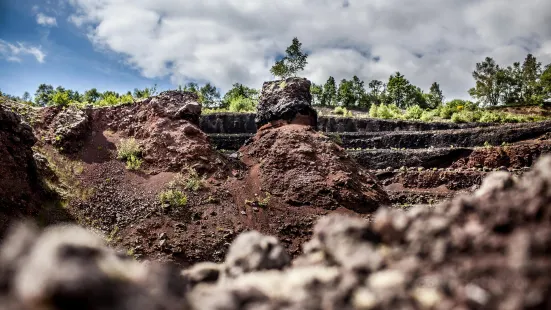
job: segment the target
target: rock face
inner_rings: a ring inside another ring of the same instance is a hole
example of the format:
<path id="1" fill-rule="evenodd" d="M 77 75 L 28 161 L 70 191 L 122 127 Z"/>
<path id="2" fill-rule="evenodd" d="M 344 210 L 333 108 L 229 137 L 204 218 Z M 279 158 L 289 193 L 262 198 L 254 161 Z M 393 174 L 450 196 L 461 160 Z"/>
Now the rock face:
<path id="1" fill-rule="evenodd" d="M 338 214 L 321 219 L 315 227 L 311 240 L 305 244 L 303 254 L 289 264 L 276 239 L 253 232 L 244 233 L 235 240 L 223 265 L 202 263 L 181 272 L 154 264 L 141 264 L 116 254 L 90 233 L 74 227 L 50 228 L 41 234 L 30 228 L 16 230 L 0 249 L 0 309 L 35 309 L 47 307 L 54 309 L 72 309 L 76 304 L 87 309 L 263 309 L 520 309 L 551 309 L 551 259 L 549 252 L 551 245 L 551 156 L 538 161 L 533 171 L 517 181 L 499 173 L 487 178 L 480 190 L 471 196 L 464 196 L 434 208 L 422 207 L 405 211 L 398 209 L 379 209 L 372 221 Z"/>
<path id="2" fill-rule="evenodd" d="M 10 111 L 2 105 L 0 105 L 0 235 L 4 229 L 10 215 L 21 213 L 25 213 L 25 209 L 29 204 L 32 199 L 32 195 L 36 185 L 36 170 L 31 147 L 35 144 L 36 140 L 29 125 L 22 123 L 20 116 L 15 113 Z"/>
<path id="3" fill-rule="evenodd" d="M 74 153 L 80 150 L 89 132 L 90 126 L 90 120 L 87 114 L 81 110 L 70 106 L 69 108 L 61 110 L 57 115 L 53 124 L 53 131 L 52 144 L 61 151 L 65 153 Z"/>
<path id="4" fill-rule="evenodd" d="M 289 78 L 284 80 L 265 82 L 263 85 L 262 92 L 259 103 L 257 107 L 257 113 L 255 121 L 258 128 L 270 122 L 278 120 L 283 120 L 289 122 L 294 122 L 313 126 L 315 129 L 317 125 L 317 112 L 311 107 L 310 81 L 303 78 Z"/>

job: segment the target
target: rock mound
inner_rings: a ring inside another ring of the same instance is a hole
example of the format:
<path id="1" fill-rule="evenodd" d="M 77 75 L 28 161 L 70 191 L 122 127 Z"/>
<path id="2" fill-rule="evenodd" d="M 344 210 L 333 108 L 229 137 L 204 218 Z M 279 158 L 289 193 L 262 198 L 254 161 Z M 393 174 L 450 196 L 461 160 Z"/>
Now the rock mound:
<path id="1" fill-rule="evenodd" d="M 169 267 L 136 263 L 105 248 L 97 238 L 89 233 L 74 227 L 52 228 L 40 234 L 31 229 L 18 229 L 4 244 L 0 252 L 0 306 L 4 309 L 35 309 L 46 306 L 62 309 L 72 309 L 76 303 L 89 309 L 236 309 L 549 309 L 551 305 L 551 259 L 548 254 L 551 247 L 551 157 L 545 157 L 520 181 L 500 172 L 489 177 L 474 195 L 459 197 L 448 203 L 432 208 L 419 208 L 409 211 L 382 209 L 375 214 L 373 221 L 342 215 L 332 215 L 319 221 L 315 227 L 312 239 L 304 245 L 304 253 L 289 265 L 287 257 L 276 239 L 253 232 L 245 233 L 236 239 L 223 264 L 201 263 L 180 273 Z"/>
<path id="2" fill-rule="evenodd" d="M 202 106 L 197 101 L 197 95 L 193 93 L 176 91 L 168 91 L 156 96 L 145 99 L 131 105 L 127 105 L 94 109 L 91 113 L 94 124 L 94 129 L 96 133 L 108 130 L 121 138 L 133 137 L 138 140 L 142 148 L 143 158 L 147 166 L 152 172 L 169 171 L 180 171 L 187 166 L 194 167 L 199 173 L 217 173 L 223 175 L 225 159 L 212 149 L 208 136 L 199 129 L 198 124 Z"/>
<path id="3" fill-rule="evenodd" d="M 311 105 L 311 97 L 310 90 L 311 82 L 303 78 L 289 78 L 284 80 L 266 82 L 263 84 L 261 96 L 257 108 L 257 112 L 255 121 L 258 128 L 273 121 L 282 120 L 289 122 L 295 122 L 313 126 L 315 129 L 317 125 L 317 114 Z"/>
<path id="4" fill-rule="evenodd" d="M 388 197 L 377 182 L 375 177 L 356 163 L 343 148 L 334 143 L 331 139 L 313 130 L 311 126 L 295 125 L 288 125 L 279 127 L 270 127 L 260 130 L 250 143 L 239 149 L 242 156 L 241 160 L 250 168 L 248 178 L 257 179 L 260 188 L 264 189 L 274 196 L 281 197 L 287 204 L 299 206 L 309 205 L 329 209 L 344 207 L 360 213 L 368 213 L 377 209 L 380 205 L 388 202 Z"/>

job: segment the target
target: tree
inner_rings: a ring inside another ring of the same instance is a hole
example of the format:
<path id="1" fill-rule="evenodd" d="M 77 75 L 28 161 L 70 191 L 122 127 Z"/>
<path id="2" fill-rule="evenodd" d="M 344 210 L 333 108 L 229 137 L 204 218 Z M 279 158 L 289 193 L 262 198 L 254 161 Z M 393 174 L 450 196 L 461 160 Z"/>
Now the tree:
<path id="1" fill-rule="evenodd" d="M 436 81 L 431 86 L 429 92 L 426 97 L 427 104 L 429 108 L 435 108 L 439 106 L 443 103 L 444 99 L 444 97 L 439 85 Z"/>
<path id="2" fill-rule="evenodd" d="M 67 106 L 70 102 L 70 100 L 68 92 L 63 89 L 58 87 L 58 90 L 56 90 L 52 97 L 50 102 L 48 102 L 52 105 L 59 106 Z"/>
<path id="3" fill-rule="evenodd" d="M 215 87 L 209 83 L 208 83 L 204 85 L 204 86 L 200 88 L 199 92 L 201 95 L 202 104 L 206 106 L 207 108 L 211 108 L 215 106 L 220 98 L 220 94 L 216 87 Z"/>
<path id="4" fill-rule="evenodd" d="M 384 93 L 386 89 L 384 88 L 386 87 L 382 81 L 377 80 L 373 80 L 369 82 L 368 86 L 370 90 L 368 97 L 372 104 L 379 104 L 383 101 Z"/>
<path id="5" fill-rule="evenodd" d="M 360 80 L 357 76 L 353 76 L 352 83 L 353 91 L 355 99 L 355 105 L 359 107 L 368 108 L 370 104 L 369 96 L 367 94 L 364 85 L 364 81 Z"/>
<path id="6" fill-rule="evenodd" d="M 321 105 L 323 92 L 323 87 L 314 83 L 312 83 L 310 88 L 310 92 L 312 96 L 312 104 L 315 105 Z"/>
<path id="7" fill-rule="evenodd" d="M 337 92 L 337 100 L 339 104 L 346 107 L 350 107 L 355 105 L 355 97 L 353 85 L 353 82 L 345 79 L 343 79 L 340 83 Z"/>
<path id="8" fill-rule="evenodd" d="M 92 103 L 92 104 L 96 102 L 100 99 L 101 95 L 97 90 L 96 88 L 92 88 L 92 89 L 85 91 L 83 98 L 85 102 Z"/>
<path id="9" fill-rule="evenodd" d="M 541 91 L 538 91 L 538 80 L 541 74 L 541 63 L 537 62 L 536 58 L 532 54 L 528 54 L 523 63 L 522 68 L 522 73 L 523 99 L 524 103 L 531 104 L 538 103 L 538 95 L 540 95 Z"/>
<path id="10" fill-rule="evenodd" d="M 37 105 L 42 106 L 46 106 L 51 100 L 54 93 L 54 88 L 50 85 L 44 84 L 40 84 L 36 92 L 35 93 L 35 101 Z"/>
<path id="11" fill-rule="evenodd" d="M 396 71 L 396 74 L 389 77 L 389 79 L 386 90 L 387 94 L 384 100 L 388 104 L 394 104 L 401 109 L 405 109 L 413 105 L 417 105 L 423 108 L 427 107 L 427 103 L 421 89 L 411 84 L 403 75 Z"/>
<path id="12" fill-rule="evenodd" d="M 231 101 L 231 100 L 235 98 L 240 97 L 251 99 L 255 101 L 258 100 L 259 92 L 257 89 L 251 88 L 239 83 L 234 83 L 231 88 L 223 97 L 222 101 L 222 105 L 223 107 L 227 107 Z"/>
<path id="13" fill-rule="evenodd" d="M 296 76 L 297 73 L 303 70 L 307 64 L 307 60 L 308 54 L 302 51 L 302 44 L 296 37 L 292 39 L 292 43 L 286 50 L 286 56 L 281 59 L 275 63 L 270 70 L 271 74 L 275 76 L 284 79 L 291 76 Z"/>
<path id="14" fill-rule="evenodd" d="M 500 94 L 500 90 L 497 84 L 497 74 L 500 68 L 491 57 L 487 57 L 482 63 L 476 63 L 476 68 L 472 75 L 476 82 L 475 87 L 469 90 L 470 95 L 478 100 L 479 104 L 495 106 L 495 105 L 499 104 Z"/>
<path id="15" fill-rule="evenodd" d="M 31 99 L 30 95 L 28 91 L 25 91 L 22 97 L 23 101 L 27 102 L 31 101 Z"/>
<path id="16" fill-rule="evenodd" d="M 323 91 L 321 103 L 322 106 L 335 106 L 337 101 L 337 89 L 336 85 L 335 80 L 331 75 L 326 82 L 323 87 Z"/>
<path id="17" fill-rule="evenodd" d="M 542 74 L 541 74 L 539 83 L 542 90 L 542 96 L 543 100 L 551 100 L 551 64 L 548 64 L 545 68 Z"/>

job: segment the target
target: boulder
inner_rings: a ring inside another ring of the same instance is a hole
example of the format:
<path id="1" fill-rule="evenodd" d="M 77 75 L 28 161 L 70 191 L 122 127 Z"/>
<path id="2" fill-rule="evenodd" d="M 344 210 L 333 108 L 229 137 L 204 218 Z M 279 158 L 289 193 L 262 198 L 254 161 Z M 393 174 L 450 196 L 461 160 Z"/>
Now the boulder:
<path id="1" fill-rule="evenodd" d="M 311 105 L 312 98 L 310 92 L 311 82 L 304 78 L 287 78 L 289 79 L 266 82 L 263 84 L 261 96 L 257 108 L 257 114 L 255 120 L 257 128 L 274 121 L 281 120 L 291 123 L 298 123 L 317 127 L 317 114 Z"/>
<path id="2" fill-rule="evenodd" d="M 165 91 L 156 96 L 146 99 L 160 117 L 166 117 L 174 120 L 181 119 L 187 120 L 197 125 L 199 124 L 199 120 L 202 108 L 197 94 L 192 92 L 174 91 Z"/>

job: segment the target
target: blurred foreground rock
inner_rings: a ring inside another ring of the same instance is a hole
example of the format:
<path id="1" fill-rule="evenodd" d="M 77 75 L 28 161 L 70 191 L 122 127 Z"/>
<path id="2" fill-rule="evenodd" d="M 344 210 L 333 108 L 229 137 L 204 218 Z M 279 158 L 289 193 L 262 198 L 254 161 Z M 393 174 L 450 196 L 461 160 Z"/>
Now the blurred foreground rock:
<path id="1" fill-rule="evenodd" d="M 29 228 L 16 230 L 4 244 L 0 253 L 0 309 L 287 309 L 551 309 L 551 157 L 544 157 L 520 180 L 510 179 L 501 174 L 488 177 L 480 191 L 469 197 L 459 197 L 448 203 L 432 208 L 420 208 L 409 211 L 380 209 L 371 221 L 339 215 L 332 215 L 323 219 L 316 225 L 312 239 L 304 245 L 304 253 L 290 264 L 277 240 L 254 232 L 243 233 L 232 245 L 224 264 L 199 264 L 182 272 L 153 264 L 139 263 L 116 254 L 90 233 L 75 227 L 55 227 L 41 233 Z"/>

